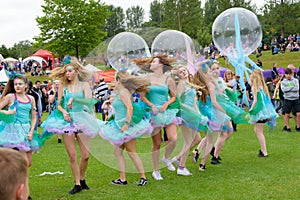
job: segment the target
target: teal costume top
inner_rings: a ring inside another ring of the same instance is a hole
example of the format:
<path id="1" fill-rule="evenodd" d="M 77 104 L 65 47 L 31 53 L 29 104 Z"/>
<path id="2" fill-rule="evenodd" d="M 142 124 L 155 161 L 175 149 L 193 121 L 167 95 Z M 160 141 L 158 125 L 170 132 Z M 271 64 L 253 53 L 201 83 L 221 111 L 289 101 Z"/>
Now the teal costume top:
<path id="1" fill-rule="evenodd" d="M 34 132 L 33 136 L 31 141 L 28 140 L 28 135 L 31 128 L 31 118 L 32 102 L 29 96 L 26 95 L 28 100 L 27 102 L 23 102 L 18 100 L 16 94 L 14 94 L 15 99 L 14 104 L 9 107 L 9 111 L 15 109 L 16 113 L 11 115 L 1 114 L 0 119 L 0 147 L 10 148 L 14 148 L 23 151 L 27 152 L 34 151 L 39 151 L 41 144 L 38 132 Z"/>
<path id="2" fill-rule="evenodd" d="M 181 118 L 177 116 L 180 110 L 180 105 L 177 100 L 174 103 L 169 105 L 167 109 L 163 112 L 153 113 L 151 108 L 148 107 L 150 106 L 146 106 L 146 109 L 149 110 L 151 119 L 151 123 L 153 127 L 164 127 L 168 125 L 173 123 L 177 125 L 181 123 Z M 155 107 L 159 110 L 162 105 L 169 100 L 169 90 L 167 84 L 162 84 L 164 85 L 151 85 L 149 86 L 150 90 L 147 92 L 146 96 L 149 101 L 154 104 Z"/>

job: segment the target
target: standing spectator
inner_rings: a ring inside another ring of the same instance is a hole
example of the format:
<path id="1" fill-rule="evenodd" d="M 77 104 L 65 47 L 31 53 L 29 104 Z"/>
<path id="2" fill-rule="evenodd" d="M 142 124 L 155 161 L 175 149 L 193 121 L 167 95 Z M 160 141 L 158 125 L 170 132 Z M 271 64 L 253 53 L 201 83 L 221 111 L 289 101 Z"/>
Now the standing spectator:
<path id="1" fill-rule="evenodd" d="M 27 94 L 28 94 L 34 97 L 36 104 L 36 119 L 35 130 L 37 130 L 40 119 L 41 121 L 42 113 L 42 109 L 41 96 L 33 89 L 33 85 L 31 81 L 28 81 L 28 87 Z"/>
<path id="2" fill-rule="evenodd" d="M 42 106 L 42 110 L 45 111 L 46 109 L 47 104 L 46 103 L 46 98 L 48 98 L 47 95 L 45 87 L 43 87 L 42 88 L 41 83 L 38 79 L 35 83 L 35 87 L 33 89 L 40 95 L 41 99 Z"/>
<path id="3" fill-rule="evenodd" d="M 289 132 L 291 132 L 290 124 L 289 121 L 289 117 L 292 110 L 296 113 L 296 131 L 300 131 L 300 110 L 299 89 L 299 81 L 293 77 L 293 72 L 290 68 L 286 68 L 288 69 L 285 69 L 285 78 L 281 83 L 281 88 L 283 92 L 284 98 L 283 109 L 285 126 L 283 130 L 285 130 Z"/>
<path id="4" fill-rule="evenodd" d="M 102 78 L 101 77 L 100 82 L 98 86 L 95 90 L 95 93 L 94 94 L 96 98 L 97 98 L 99 102 L 98 107 L 98 111 L 102 111 L 101 109 L 101 107 L 104 101 L 106 100 L 107 96 L 108 89 L 109 89 L 107 84 L 104 80 L 104 78 Z M 102 120 L 105 120 L 105 114 L 102 112 Z"/>
<path id="5" fill-rule="evenodd" d="M 277 68 L 277 64 L 278 63 L 274 62 L 272 68 L 272 73 L 271 73 L 273 81 L 276 77 L 277 77 L 279 73 L 278 72 L 276 66 Z"/>
<path id="6" fill-rule="evenodd" d="M 275 90 L 273 81 L 271 77 L 267 77 L 265 83 L 266 81 L 266 83 L 268 90 L 268 91 L 270 95 L 271 101 L 274 107 L 275 107 L 275 104 L 274 91 Z"/>

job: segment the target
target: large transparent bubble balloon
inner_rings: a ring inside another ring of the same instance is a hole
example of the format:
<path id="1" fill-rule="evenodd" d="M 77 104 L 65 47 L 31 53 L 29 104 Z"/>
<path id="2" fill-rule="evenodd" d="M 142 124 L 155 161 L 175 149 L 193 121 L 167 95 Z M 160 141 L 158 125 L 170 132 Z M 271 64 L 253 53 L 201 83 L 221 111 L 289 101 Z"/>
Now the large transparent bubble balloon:
<path id="1" fill-rule="evenodd" d="M 238 58 L 238 52 L 236 48 L 239 45 L 236 45 L 237 39 L 238 34 L 240 34 L 240 41 L 243 53 L 246 57 L 256 50 L 260 43 L 262 39 L 262 32 L 260 24 L 255 14 L 248 10 L 243 8 L 232 8 L 225 11 L 218 16 L 215 20 L 212 28 L 213 40 L 219 51 L 224 55 L 229 57 Z M 239 30 L 235 29 L 239 27 Z"/>
<path id="2" fill-rule="evenodd" d="M 131 63 L 131 59 L 138 58 L 144 58 L 151 57 L 150 51 L 148 46 L 144 39 L 138 35 L 134 33 L 128 32 L 122 32 L 113 37 L 108 46 L 107 52 L 108 60 L 111 66 L 118 71 L 124 69 L 128 69 L 128 71 L 134 71 L 139 69 L 132 61 Z"/>
<path id="3" fill-rule="evenodd" d="M 151 54 L 154 55 L 161 54 L 166 55 L 170 58 L 176 58 L 176 64 L 180 64 L 185 65 L 189 68 L 190 72 L 193 73 L 195 72 L 194 64 L 196 52 L 195 49 L 194 44 L 191 38 L 186 34 L 182 32 L 174 30 L 166 30 L 157 35 L 152 44 L 151 50 Z"/>

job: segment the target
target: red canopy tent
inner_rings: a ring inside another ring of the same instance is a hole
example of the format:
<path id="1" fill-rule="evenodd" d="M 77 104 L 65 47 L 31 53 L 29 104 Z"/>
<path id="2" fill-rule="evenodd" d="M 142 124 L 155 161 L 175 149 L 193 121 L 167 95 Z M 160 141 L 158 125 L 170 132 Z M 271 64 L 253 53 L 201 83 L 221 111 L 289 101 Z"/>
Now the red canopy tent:
<path id="1" fill-rule="evenodd" d="M 52 67 L 54 68 L 55 61 L 51 52 L 47 50 L 41 49 L 38 50 L 38 51 L 31 55 L 34 56 L 38 56 L 43 58 L 48 62 L 50 58 L 52 61 Z"/>

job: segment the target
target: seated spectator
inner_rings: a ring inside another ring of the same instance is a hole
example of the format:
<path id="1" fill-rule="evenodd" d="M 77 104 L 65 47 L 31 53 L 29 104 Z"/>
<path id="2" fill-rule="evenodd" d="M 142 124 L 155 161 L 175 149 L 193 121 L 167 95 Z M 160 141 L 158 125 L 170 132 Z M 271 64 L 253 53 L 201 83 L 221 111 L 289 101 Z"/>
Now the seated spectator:
<path id="1" fill-rule="evenodd" d="M 28 176 L 28 164 L 27 160 L 20 152 L 10 149 L 0 148 L 0 182 L 1 180 L 0 189 L 0 199 L 11 200 L 32 199 L 27 195 L 29 195 Z"/>
<path id="2" fill-rule="evenodd" d="M 258 47 L 256 51 L 256 58 L 260 57 L 261 55 L 262 57 L 262 52 L 260 47 Z"/>
<path id="3" fill-rule="evenodd" d="M 294 42 L 292 46 L 292 51 L 299 51 L 299 46 L 297 42 Z"/>

